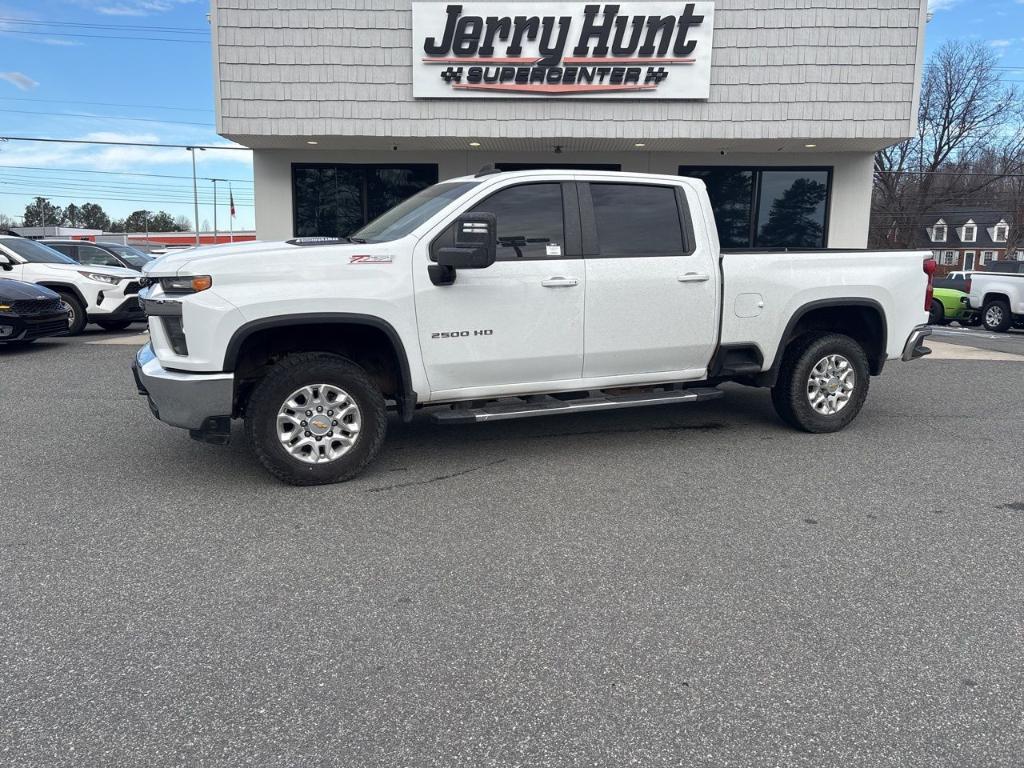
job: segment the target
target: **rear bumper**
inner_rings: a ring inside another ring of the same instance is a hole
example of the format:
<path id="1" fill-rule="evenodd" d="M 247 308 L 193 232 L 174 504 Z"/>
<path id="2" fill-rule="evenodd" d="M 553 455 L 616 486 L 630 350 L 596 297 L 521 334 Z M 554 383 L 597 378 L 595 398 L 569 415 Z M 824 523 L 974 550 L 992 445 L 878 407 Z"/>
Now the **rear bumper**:
<path id="1" fill-rule="evenodd" d="M 147 396 L 151 410 L 158 419 L 173 426 L 191 430 L 202 430 L 210 420 L 229 419 L 233 411 L 234 377 L 232 373 L 197 374 L 164 369 L 156 358 L 151 345 L 147 344 L 138 351 L 132 368 L 139 394 Z"/>
<path id="2" fill-rule="evenodd" d="M 931 350 L 923 345 L 924 339 L 933 333 L 928 326 L 918 326 L 910 334 L 906 342 L 902 356 L 902 361 L 909 361 L 923 357 L 931 353 Z"/>

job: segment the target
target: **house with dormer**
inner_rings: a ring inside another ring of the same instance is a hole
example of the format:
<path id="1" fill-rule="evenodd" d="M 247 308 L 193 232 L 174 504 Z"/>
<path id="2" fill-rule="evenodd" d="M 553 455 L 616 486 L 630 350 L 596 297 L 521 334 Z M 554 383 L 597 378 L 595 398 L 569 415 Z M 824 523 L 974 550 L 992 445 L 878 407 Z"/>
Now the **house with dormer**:
<path id="1" fill-rule="evenodd" d="M 917 245 L 923 249 L 931 248 L 942 273 L 959 270 L 983 270 L 996 261 L 1015 260 L 1024 261 L 1024 245 L 1015 246 L 1012 253 L 1008 253 L 1012 215 L 1006 212 L 981 209 L 959 209 L 930 214 L 924 218 L 918 232 Z"/>

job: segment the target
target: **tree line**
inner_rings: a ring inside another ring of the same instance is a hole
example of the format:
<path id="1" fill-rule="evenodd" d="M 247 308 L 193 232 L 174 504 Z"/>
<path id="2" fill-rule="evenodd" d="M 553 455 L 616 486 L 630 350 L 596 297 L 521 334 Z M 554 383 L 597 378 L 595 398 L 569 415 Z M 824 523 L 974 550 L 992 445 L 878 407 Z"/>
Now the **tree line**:
<path id="1" fill-rule="evenodd" d="M 99 204 L 87 202 L 79 206 L 73 203 L 63 207 L 54 204 L 45 197 L 37 197 L 26 206 L 23 218 L 23 226 L 63 226 L 102 230 L 106 232 L 179 232 L 192 231 L 192 222 L 187 216 L 179 216 L 175 217 L 164 211 L 156 211 L 138 210 L 121 219 L 111 219 Z"/>
<path id="2" fill-rule="evenodd" d="M 978 41 L 967 43 L 953 41 L 944 45 L 930 59 L 923 74 L 916 135 L 876 154 L 870 245 L 878 248 L 914 248 L 921 228 L 934 223 L 935 217 L 945 211 L 959 208 L 984 209 L 1004 215 L 1011 226 L 1006 246 L 1008 254 L 1024 247 L 1024 100 L 1016 87 L 1003 81 L 998 53 L 985 43 Z"/>

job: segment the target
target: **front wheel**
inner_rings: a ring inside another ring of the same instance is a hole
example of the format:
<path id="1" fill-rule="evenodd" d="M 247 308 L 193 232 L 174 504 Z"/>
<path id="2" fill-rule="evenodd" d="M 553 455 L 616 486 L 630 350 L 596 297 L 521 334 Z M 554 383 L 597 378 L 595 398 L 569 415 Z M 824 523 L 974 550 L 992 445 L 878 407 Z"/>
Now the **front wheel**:
<path id="1" fill-rule="evenodd" d="M 120 331 L 128 328 L 132 321 L 128 320 L 110 321 L 112 320 L 97 320 L 96 324 L 106 331 Z"/>
<path id="2" fill-rule="evenodd" d="M 341 482 L 352 478 L 374 459 L 382 444 L 387 426 L 386 405 L 382 394 L 363 368 L 348 360 L 328 353 L 302 353 L 288 356 L 272 368 L 253 390 L 246 409 L 245 428 L 252 449 L 265 468 L 278 479 L 293 485 L 314 485 Z"/>
<path id="3" fill-rule="evenodd" d="M 1012 323 L 1012 317 L 1008 302 L 1002 299 L 997 299 L 986 302 L 981 313 L 983 326 L 988 330 L 994 332 L 1004 332 L 1008 330 Z"/>
<path id="4" fill-rule="evenodd" d="M 815 433 L 827 433 L 842 430 L 857 416 L 866 398 L 869 386 L 869 369 L 866 355 L 862 347 L 852 338 L 839 334 L 808 335 L 795 340 L 785 352 L 776 384 L 772 389 L 772 400 L 776 411 L 787 424 L 803 431 Z"/>
<path id="5" fill-rule="evenodd" d="M 929 324 L 934 325 L 942 325 L 945 317 L 945 311 L 941 302 L 937 300 L 933 300 L 929 312 Z"/>
<path id="6" fill-rule="evenodd" d="M 73 336 L 80 334 L 83 330 L 87 322 L 85 308 L 76 296 L 69 292 L 59 292 L 62 307 L 68 312 L 68 328 L 64 335 Z"/>

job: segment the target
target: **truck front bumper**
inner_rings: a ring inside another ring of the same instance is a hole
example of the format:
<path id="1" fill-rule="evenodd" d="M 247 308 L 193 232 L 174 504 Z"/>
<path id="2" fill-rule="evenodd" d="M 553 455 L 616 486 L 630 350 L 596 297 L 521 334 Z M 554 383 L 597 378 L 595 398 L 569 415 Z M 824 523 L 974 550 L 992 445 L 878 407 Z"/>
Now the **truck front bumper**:
<path id="1" fill-rule="evenodd" d="M 160 364 L 150 344 L 146 344 L 138 352 L 132 368 L 139 394 L 147 396 L 152 413 L 165 423 L 195 432 L 214 432 L 214 426 L 222 427 L 225 421 L 229 422 L 233 411 L 234 377 L 233 373 L 189 373 L 165 369 Z"/>
<path id="2" fill-rule="evenodd" d="M 927 326 L 918 326 L 910 334 L 905 345 L 902 357 L 902 361 L 908 361 L 920 358 L 932 353 L 931 350 L 923 345 L 924 339 L 932 333 L 931 329 Z"/>

